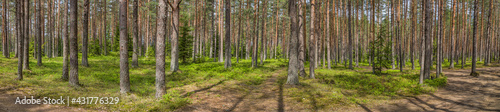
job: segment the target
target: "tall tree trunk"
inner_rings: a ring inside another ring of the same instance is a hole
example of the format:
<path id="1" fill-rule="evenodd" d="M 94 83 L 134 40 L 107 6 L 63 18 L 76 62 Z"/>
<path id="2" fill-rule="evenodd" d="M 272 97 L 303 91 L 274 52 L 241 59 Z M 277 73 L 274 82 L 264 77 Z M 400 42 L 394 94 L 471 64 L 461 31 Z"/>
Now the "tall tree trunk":
<path id="1" fill-rule="evenodd" d="M 261 40 L 260 57 L 260 64 L 263 65 L 263 61 L 265 60 L 266 50 L 267 52 L 266 48 L 266 44 L 267 42 L 265 41 L 267 37 L 266 32 L 267 27 L 265 26 L 267 26 L 266 22 L 267 16 L 267 0 L 264 0 L 263 3 L 263 9 L 261 17 L 262 18 L 261 25 L 262 23 L 261 30 L 261 34 L 260 38 Z"/>
<path id="2" fill-rule="evenodd" d="M 349 52 L 348 50 L 349 62 L 349 69 L 353 70 L 353 60 L 352 53 L 353 49 L 352 40 L 353 42 L 352 36 L 351 25 L 352 13 L 351 9 L 352 11 L 351 5 L 352 5 L 350 0 L 348 0 L 347 9 L 348 7 L 348 23 L 347 21 L 348 29 L 348 37 L 349 41 L 348 44 L 348 48 Z"/>
<path id="3" fill-rule="evenodd" d="M 455 43 L 454 38 L 457 38 L 454 36 L 455 32 L 455 17 L 456 5 L 456 1 L 458 0 L 452 0 L 452 11 L 450 19 L 451 17 L 451 24 L 450 41 L 451 41 L 450 44 L 450 58 L 449 60 L 450 64 L 450 68 L 454 68 L 454 61 L 453 61 L 455 57 L 454 58 L 454 54 L 456 50 L 455 48 L 454 50 Z"/>
<path id="4" fill-rule="evenodd" d="M 106 36 L 107 26 L 106 28 L 107 24 L 107 8 L 106 10 L 107 6 L 107 0 L 103 0 L 104 5 L 103 6 L 103 21 L 102 19 L 103 25 L 103 32 L 102 36 L 103 34 L 102 38 L 103 50 L 102 50 L 104 55 L 107 56 L 107 38 L 106 40 L 107 34 Z M 112 40 L 114 40 L 113 38 Z"/>
<path id="5" fill-rule="evenodd" d="M 490 36 L 491 30 L 490 32 L 492 19 L 493 7 L 493 2 L 494 1 L 490 0 L 490 5 L 489 3 L 490 7 L 488 13 L 488 18 L 486 26 L 486 31 L 484 33 L 486 41 L 485 39 L 486 46 L 485 44 L 486 49 L 485 54 L 485 58 L 484 65 L 487 66 L 489 65 L 491 57 L 490 56 Z M 491 35 L 492 37 L 494 36 L 492 35 Z M 484 0 L 483 2 L 485 2 Z M 483 7 L 485 7 L 484 5 Z"/>
<path id="6" fill-rule="evenodd" d="M 478 5 L 477 7 L 478 1 L 476 0 L 474 0 L 474 12 L 473 21 L 472 38 L 473 36 L 472 45 L 472 68 L 470 76 L 471 75 L 477 77 L 480 75 L 476 72 L 476 60 L 477 62 L 476 58 L 477 47 L 476 41 L 477 43 L 476 33 L 477 35 L 477 31 L 478 27 L 477 29 L 478 24 L 477 22 L 478 14 L 479 10 L 478 12 Z"/>
<path id="7" fill-rule="evenodd" d="M 195 26 L 194 29 L 194 35 L 193 48 L 192 59 L 193 57 L 193 62 L 196 62 L 197 48 L 198 50 L 197 46 L 197 42 L 198 44 L 197 40 L 199 40 L 198 35 L 198 23 L 199 25 L 198 20 L 199 17 L 198 12 L 198 2 L 199 4 L 198 0 L 196 0 L 195 3 L 195 9 L 194 26 Z"/>
<path id="8" fill-rule="evenodd" d="M 331 69 L 331 64 L 330 55 L 331 57 L 330 50 L 330 0 L 325 1 L 327 2 L 327 6 L 326 11 L 327 9 L 326 26 L 326 39 L 327 39 L 326 41 L 327 45 L 326 44 L 327 49 L 326 47 L 327 53 L 327 57 L 328 69 Z"/>
<path id="9" fill-rule="evenodd" d="M 315 37 L 314 33 L 316 29 L 315 26 L 315 8 L 316 7 L 315 0 L 312 0 L 311 3 L 311 17 L 310 34 L 309 47 L 310 45 L 309 51 L 309 55 L 310 69 L 310 73 L 309 77 L 314 79 L 315 73 L 314 71 L 316 62 L 315 59 L 315 47 L 316 49 L 315 41 Z"/>
<path id="10" fill-rule="evenodd" d="M 80 86 L 78 76 L 78 49 L 77 36 L 78 32 L 77 23 L 77 14 L 78 16 L 77 9 L 77 2 L 79 1 L 75 0 L 69 0 L 69 6 L 70 10 L 69 14 L 70 21 L 69 28 L 71 28 L 71 30 L 69 34 L 69 40 L 70 64 L 70 72 L 69 83 L 73 86 Z"/>
<path id="11" fill-rule="evenodd" d="M 18 35 L 17 36 L 17 42 L 18 66 L 18 78 L 17 76 L 16 80 L 22 80 L 23 78 L 23 72 L 22 74 L 23 68 L 23 50 L 24 45 L 23 47 L 24 40 L 22 34 L 23 36 L 23 32 L 21 25 L 22 27 L 22 19 L 23 11 L 22 13 L 23 8 L 23 4 L 24 0 L 19 0 L 17 1 L 16 2 L 16 22 L 16 30 Z"/>
<path id="12" fill-rule="evenodd" d="M 298 73 L 299 73 L 298 69 L 300 64 L 299 63 L 299 53 L 298 55 L 299 49 L 299 44 L 298 40 L 299 36 L 298 26 L 299 26 L 297 22 L 298 22 L 297 7 L 296 2 L 297 4 L 297 0 L 290 0 L 289 3 L 289 14 L 291 19 L 290 32 L 290 40 L 291 38 L 290 45 L 291 49 L 290 51 L 288 75 L 287 81 L 286 83 L 291 85 L 295 85 L 299 84 Z"/>
<path id="13" fill-rule="evenodd" d="M 410 54 L 412 66 L 412 70 L 413 70 L 415 69 L 415 65 L 414 60 L 415 62 L 414 56 L 415 52 L 413 51 L 417 50 L 415 48 L 415 43 L 418 42 L 414 39 L 416 39 L 417 31 L 417 27 L 416 20 L 417 22 L 416 9 L 417 11 L 416 6 L 417 4 L 415 0 L 411 0 L 411 9 L 412 27 L 411 26 L 412 32 L 411 30 L 412 34 L 411 33 L 412 37 L 410 45 Z"/>
<path id="14" fill-rule="evenodd" d="M 432 65 L 432 59 L 431 61 L 432 55 L 432 35 L 431 37 L 432 29 L 432 19 L 433 15 L 431 5 L 432 1 L 428 0 L 426 0 L 424 6 L 425 4 L 425 30 L 424 28 L 425 36 L 425 53 L 424 66 L 424 73 L 425 79 L 428 79 L 430 74 L 430 69 Z"/>
<path id="15" fill-rule="evenodd" d="M 3 7 L 3 16 L 4 14 L 3 23 L 4 23 L 3 28 L 4 28 L 3 31 L 3 42 L 2 40 L 3 48 L 3 54 L 6 58 L 10 58 L 9 45 L 9 41 L 8 36 L 9 38 L 8 34 L 9 36 L 8 28 L 9 30 L 8 26 L 9 24 L 7 20 L 9 19 L 8 15 L 8 11 L 7 11 L 9 8 L 7 4 L 8 1 L 6 0 L 4 0 Z"/>
<path id="16" fill-rule="evenodd" d="M 162 98 L 162 96 L 166 93 L 165 82 L 165 39 L 166 35 L 165 30 L 167 25 L 165 22 L 167 18 L 166 14 L 167 8 L 166 4 L 164 0 L 159 0 L 159 6 L 158 11 L 159 15 L 157 17 L 157 24 L 158 28 L 157 34 L 156 55 L 155 54 L 156 61 L 156 79 L 155 83 L 156 91 L 156 95 L 155 93 L 156 98 Z"/>
<path id="17" fill-rule="evenodd" d="M 242 25 L 241 21 L 242 17 L 241 15 L 242 11 L 241 13 L 242 9 L 241 11 L 242 7 L 242 2 L 244 1 L 240 1 L 238 15 L 238 22 L 239 20 L 238 25 L 238 36 L 236 37 L 237 39 L 236 38 L 237 43 L 236 47 L 235 51 L 236 49 L 236 63 L 239 63 L 239 52 L 240 46 L 241 30 L 241 23 Z"/>
<path id="18" fill-rule="evenodd" d="M 37 21 L 35 26 L 36 32 L 36 45 L 37 43 L 36 50 L 37 64 L 38 66 L 42 66 L 42 53 L 41 49 L 42 41 L 41 36 L 42 34 L 41 29 L 42 23 L 41 25 L 42 15 L 43 13 L 41 11 L 41 2 L 39 2 L 37 3 L 38 0 L 35 0 L 35 5 L 36 3 L 35 10 L 35 14 Z M 67 60 L 66 62 L 66 74 L 67 72 Z M 66 4 L 65 6 L 67 9 L 67 2 L 63 2 Z M 63 28 L 67 28 L 65 25 Z M 66 25 L 68 24 L 63 24 Z M 67 76 L 66 79 L 67 81 Z M 65 12 L 64 14 L 66 14 Z M 66 40 L 66 37 L 65 38 Z"/>
<path id="19" fill-rule="evenodd" d="M 219 38 L 220 36 L 219 43 L 219 62 L 224 62 L 224 60 L 223 55 L 224 57 L 223 50 L 224 49 L 223 45 L 224 41 L 223 43 L 223 36 L 222 36 L 224 32 L 223 33 L 222 26 L 223 22 L 221 21 L 223 21 L 222 16 L 222 1 L 224 0 L 218 0 L 218 20 L 219 26 L 218 24 Z"/>
<path id="20" fill-rule="evenodd" d="M 298 4 L 298 29 L 297 29 L 299 33 L 298 33 L 297 37 L 298 35 L 299 50 L 298 64 L 299 64 L 298 68 L 299 74 L 297 75 L 305 77 L 306 75 L 305 68 L 306 56 L 306 41 L 306 30 L 305 32 L 306 25 L 305 14 L 306 4 L 305 0 L 299 0 L 297 6 Z"/>
<path id="21" fill-rule="evenodd" d="M 129 70 L 128 55 L 128 45 L 127 47 L 128 41 L 128 32 L 127 34 L 128 29 L 127 27 L 128 21 L 127 23 L 128 16 L 127 14 L 128 0 L 120 0 L 120 18 L 119 16 L 120 22 L 120 92 L 122 93 L 126 93 L 130 92 Z"/>
<path id="22" fill-rule="evenodd" d="M 252 56 L 252 67 L 254 68 L 258 66 L 257 64 L 257 60 L 258 56 L 257 58 L 258 54 L 257 56 L 258 50 L 257 52 L 258 46 L 258 22 L 257 24 L 258 16 L 259 0 L 254 0 L 254 6 L 255 4 L 254 9 L 254 32 L 252 42 L 253 51 Z"/>
<path id="23" fill-rule="evenodd" d="M 134 0 L 132 4 L 133 4 L 133 11 L 132 24 L 133 42 L 133 46 L 132 63 L 132 67 L 138 67 L 138 41 L 139 37 L 138 32 L 138 0 Z"/>
<path id="24" fill-rule="evenodd" d="M 262 1 L 264 6 L 262 9 L 263 9 L 262 14 L 262 18 L 261 16 L 262 20 L 261 23 L 262 25 L 260 31 L 261 29 L 260 40 L 261 45 L 260 50 L 260 64 L 262 65 L 264 64 L 263 60 L 264 61 L 266 57 L 265 58 L 266 52 L 266 44 L 267 42 L 265 41 L 267 37 L 266 32 L 267 27 L 265 26 L 267 26 L 266 22 L 267 16 L 267 0 L 263 0 L 265 1 Z"/>
<path id="25" fill-rule="evenodd" d="M 226 58 L 224 66 L 226 69 L 231 68 L 231 34 L 230 36 L 231 32 L 231 2 L 230 0 L 226 0 L 224 1 L 225 5 L 225 21 L 226 25 L 225 41 L 226 46 L 225 51 L 226 49 L 225 60 Z"/>
<path id="26" fill-rule="evenodd" d="M 89 66 L 88 61 L 88 30 L 89 8 L 90 10 L 89 1 L 91 0 L 85 0 L 84 3 L 83 21 L 82 25 L 83 25 L 82 43 L 82 66 L 88 67 Z"/>
<path id="27" fill-rule="evenodd" d="M 66 1 L 63 3 L 66 9 L 62 12 L 64 13 L 64 18 L 63 29 L 64 27 L 63 34 L 63 64 L 62 75 L 61 79 L 67 81 L 69 77 L 69 71 L 68 67 L 69 61 L 69 36 L 68 23 L 69 19 L 68 14 L 68 1 Z M 37 16 L 39 17 L 39 21 L 42 21 L 42 19 L 41 15 L 43 14 L 41 11 L 41 4 L 38 4 L 39 8 L 38 11 L 40 12 Z M 39 46 L 38 44 L 39 50 L 38 48 L 39 52 L 39 61 L 41 58 L 41 39 L 39 39 Z M 39 27 L 36 29 L 41 29 L 42 25 L 40 22 L 37 27 Z M 37 34 L 38 36 L 39 34 L 41 38 L 42 33 L 41 35 L 42 32 L 39 31 Z"/>
<path id="28" fill-rule="evenodd" d="M 23 36 L 24 41 L 23 46 L 24 46 L 23 55 L 23 69 L 25 70 L 29 70 L 29 42 L 30 44 L 29 37 L 29 4 L 29 0 L 24 0 L 24 5 L 22 10 L 24 10 L 23 15 L 22 17 L 24 18 L 23 21 L 23 25 L 22 30 L 24 31 Z"/>
<path id="29" fill-rule="evenodd" d="M 173 29 L 171 37 L 171 48 L 172 46 L 171 53 L 171 60 L 170 71 L 175 72 L 179 70 L 178 58 L 179 58 L 178 40 L 179 30 L 179 13 L 180 7 L 179 9 L 180 1 L 182 0 L 174 0 L 174 2 L 172 3 L 168 2 L 172 9 L 172 29 Z"/>

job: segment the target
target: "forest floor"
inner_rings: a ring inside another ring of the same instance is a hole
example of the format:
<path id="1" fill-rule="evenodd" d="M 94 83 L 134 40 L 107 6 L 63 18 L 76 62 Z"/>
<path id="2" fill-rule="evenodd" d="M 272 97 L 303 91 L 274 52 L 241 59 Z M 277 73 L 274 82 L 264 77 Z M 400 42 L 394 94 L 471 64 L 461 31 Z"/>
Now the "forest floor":
<path id="1" fill-rule="evenodd" d="M 140 58 L 140 68 L 131 68 L 130 73 L 132 93 L 125 95 L 119 93 L 119 65 L 116 53 L 109 56 L 101 56 L 90 58 L 91 67 L 81 67 L 79 74 L 83 88 L 75 88 L 68 85 L 66 81 L 60 80 L 60 68 L 62 64 L 60 57 L 50 59 L 44 58 L 44 66 L 38 67 L 35 61 L 30 60 L 31 70 L 25 71 L 25 78 L 22 82 L 14 80 L 17 68 L 17 60 L 0 58 L 0 108 L 0 112 L 23 111 L 150 111 L 500 111 L 500 68 L 498 64 L 486 67 L 479 63 L 478 72 L 482 75 L 478 78 L 470 77 L 470 64 L 466 64 L 466 69 L 445 69 L 443 73 L 446 77 L 430 80 L 426 80 L 424 86 L 418 85 L 418 65 L 416 70 L 405 69 L 402 73 L 398 70 L 385 70 L 383 75 L 373 75 L 366 64 L 361 63 L 361 67 L 350 70 L 342 66 L 332 66 L 332 69 L 325 69 L 321 66 L 316 69 L 316 78 L 314 79 L 300 77 L 300 85 L 292 86 L 285 84 L 287 75 L 286 61 L 280 60 L 266 60 L 259 68 L 250 68 L 250 60 L 240 60 L 240 63 L 233 63 L 232 70 L 224 70 L 223 63 L 215 62 L 207 62 L 187 64 L 181 64 L 181 71 L 177 73 L 167 73 L 167 93 L 159 100 L 154 97 L 154 71 L 155 64 L 154 59 L 146 58 Z M 112 105 L 87 104 L 53 105 L 19 105 L 13 104 L 18 96 L 35 96 L 35 98 L 64 96 L 71 97 L 88 97 L 92 96 L 105 97 L 120 97 L 120 103 Z M 310 73 L 307 65 L 305 72 Z M 445 63 L 443 68 L 447 68 Z"/>
<path id="2" fill-rule="evenodd" d="M 258 86 L 251 87 L 249 91 L 245 91 L 243 95 L 225 87 L 215 88 L 205 91 L 193 94 L 194 103 L 176 111 L 281 111 L 343 111 L 392 112 L 410 112 L 433 111 L 500 111 L 500 67 L 489 67 L 487 68 L 479 68 L 478 72 L 482 75 L 477 78 L 469 76 L 471 70 L 455 69 L 451 70 L 447 69 L 443 72 L 448 78 L 448 82 L 446 86 L 439 88 L 435 93 L 427 93 L 422 95 L 412 96 L 401 96 L 397 98 L 388 100 L 386 99 L 378 100 L 366 103 L 355 102 L 356 104 L 349 106 L 343 106 L 332 108 L 318 108 L 316 102 L 312 101 L 310 105 L 302 105 L 297 102 L 290 99 L 283 95 L 283 88 L 296 88 L 287 85 L 283 85 L 283 81 L 279 81 L 278 73 L 274 73 L 266 82 Z"/>
<path id="3" fill-rule="evenodd" d="M 443 111 L 447 112 L 452 111 L 500 111 L 500 67 L 490 67 L 486 68 L 478 68 L 477 71 L 482 75 L 477 78 L 470 76 L 470 69 L 465 70 L 463 69 L 446 69 L 442 72 L 448 77 L 448 82 L 446 86 L 439 88 L 436 92 L 415 96 L 407 96 L 398 100 L 392 100 L 385 102 L 381 102 L 377 104 L 370 104 L 366 105 L 360 104 L 358 108 L 348 109 L 351 111 L 374 111 L 387 112 L 391 111 L 398 112 L 410 112 L 433 111 Z"/>

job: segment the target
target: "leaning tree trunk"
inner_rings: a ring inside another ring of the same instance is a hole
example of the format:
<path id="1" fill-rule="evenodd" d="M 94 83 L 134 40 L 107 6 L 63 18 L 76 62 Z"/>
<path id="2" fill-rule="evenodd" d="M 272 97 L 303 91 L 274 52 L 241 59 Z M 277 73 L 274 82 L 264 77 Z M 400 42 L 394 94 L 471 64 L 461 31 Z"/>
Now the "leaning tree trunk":
<path id="1" fill-rule="evenodd" d="M 167 18 L 166 14 L 167 10 L 167 6 L 164 0 L 160 0 L 159 2 L 159 6 L 158 10 L 159 14 L 157 17 L 157 26 L 158 30 L 156 36 L 157 36 L 156 53 L 155 57 L 156 59 L 156 79 L 155 83 L 156 91 L 156 95 L 155 93 L 156 98 L 162 98 L 162 96 L 166 93 L 165 82 L 165 38 L 166 34 L 165 31 L 167 24 L 165 23 Z"/>
<path id="2" fill-rule="evenodd" d="M 130 92 L 129 70 L 128 55 L 128 45 L 127 47 L 128 41 L 128 35 L 127 31 L 128 31 L 127 25 L 128 20 L 127 22 L 128 17 L 127 12 L 128 0 L 120 0 L 120 13 L 119 11 L 120 17 L 119 16 L 120 22 L 120 69 L 120 92 L 122 93 L 126 93 Z"/>
<path id="3" fill-rule="evenodd" d="M 231 14 L 231 9 L 230 0 L 226 0 L 225 2 L 224 0 L 225 6 L 225 14 L 226 20 L 225 20 L 226 25 L 225 42 L 226 46 L 225 51 L 226 49 L 225 60 L 226 58 L 224 66 L 226 69 L 231 68 L 231 36 L 231 26 L 230 22 Z"/>
<path id="4" fill-rule="evenodd" d="M 69 4 L 70 12 L 69 11 L 70 17 L 69 15 L 70 21 L 69 28 L 71 29 L 69 35 L 68 39 L 69 37 L 70 61 L 70 72 L 69 83 L 73 86 L 80 86 L 78 76 L 78 49 L 77 36 L 78 32 L 77 25 L 77 5 L 77 0 L 69 0 Z"/>

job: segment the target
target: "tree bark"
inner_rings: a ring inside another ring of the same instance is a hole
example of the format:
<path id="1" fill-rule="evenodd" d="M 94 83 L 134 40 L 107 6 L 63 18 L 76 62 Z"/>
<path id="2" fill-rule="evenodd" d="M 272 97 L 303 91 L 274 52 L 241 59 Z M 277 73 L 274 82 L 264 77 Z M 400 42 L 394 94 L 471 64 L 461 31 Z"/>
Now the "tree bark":
<path id="1" fill-rule="evenodd" d="M 107 24 L 107 8 L 106 10 L 107 6 L 107 0 L 103 0 L 104 4 L 103 9 L 103 21 L 102 19 L 103 25 L 103 32 L 102 36 L 103 34 L 102 38 L 103 50 L 102 50 L 104 55 L 107 56 L 107 41 L 106 36 L 107 26 L 106 28 Z"/>
<path id="2" fill-rule="evenodd" d="M 351 24 L 352 13 L 351 9 L 352 11 L 351 5 L 352 5 L 350 0 L 348 0 L 347 9 L 348 7 L 348 23 L 347 21 L 348 29 L 348 37 L 349 41 L 348 44 L 348 48 L 349 52 L 348 50 L 349 62 L 349 69 L 353 70 L 353 58 L 352 54 L 353 48 L 352 41 L 353 41 L 352 37 Z"/>
<path id="3" fill-rule="evenodd" d="M 454 38 L 457 38 L 454 36 L 455 32 L 455 17 L 456 5 L 456 1 L 458 0 L 452 0 L 452 9 L 453 7 L 452 11 L 450 19 L 451 17 L 451 24 L 450 41 L 451 41 L 450 44 L 450 57 L 449 61 L 450 63 L 450 67 L 449 67 L 450 69 L 454 68 L 454 54 L 456 50 L 454 46 L 455 46 L 455 43 Z"/>
<path id="4" fill-rule="evenodd" d="M 289 9 L 290 7 L 289 14 L 291 19 L 290 34 L 290 51 L 288 71 L 288 76 L 286 84 L 295 85 L 299 84 L 298 74 L 299 58 L 299 53 L 298 55 L 299 49 L 299 44 L 298 40 L 299 36 L 299 31 L 296 31 L 299 29 L 297 29 L 299 25 L 296 23 L 298 22 L 297 18 L 298 18 L 296 5 L 297 1 L 295 0 L 290 0 L 289 3 Z"/>
<path id="5" fill-rule="evenodd" d="M 77 9 L 77 4 L 78 0 L 69 0 L 69 6 L 70 10 L 69 15 L 70 20 L 69 27 L 71 30 L 69 34 L 69 39 L 70 59 L 70 74 L 69 81 L 70 85 L 78 87 L 80 86 L 78 76 L 78 49 L 77 36 L 78 32 L 77 23 L 77 14 L 78 16 Z"/>
<path id="6" fill-rule="evenodd" d="M 311 19 L 310 32 L 309 52 L 310 72 L 309 76 L 310 78 L 314 78 L 315 74 L 315 69 L 314 71 L 316 62 L 315 59 L 316 55 L 315 53 L 316 49 L 315 40 L 315 21 L 315 6 L 316 8 L 315 0 L 312 0 L 311 3 Z"/>
<path id="7" fill-rule="evenodd" d="M 63 64 L 62 75 L 61 79 L 67 81 L 69 77 L 69 71 L 68 67 L 69 61 L 69 41 L 68 19 L 69 21 L 68 14 L 68 1 L 66 1 L 64 2 L 65 10 L 63 11 L 64 15 L 64 19 L 63 28 L 64 28 L 63 33 Z M 43 14 L 40 9 L 41 9 L 41 4 L 39 4 L 39 9 L 37 10 L 41 13 L 38 15 L 40 21 L 42 20 L 41 15 Z M 41 49 L 39 49 L 39 61 L 41 58 Z M 40 22 L 38 25 L 38 29 L 41 29 L 42 25 Z M 38 47 L 41 47 L 41 39 L 40 39 Z M 39 31 L 37 35 L 40 35 L 41 38 L 41 32 Z"/>
<path id="8" fill-rule="evenodd" d="M 89 1 L 91 0 L 85 0 L 84 3 L 83 21 L 82 25 L 83 29 L 82 40 L 82 66 L 88 67 L 89 66 L 88 61 L 88 30 L 89 8 L 90 10 Z"/>
<path id="9" fill-rule="evenodd" d="M 327 12 L 326 23 L 326 40 L 327 38 L 326 42 L 327 46 L 326 44 L 327 50 L 326 48 L 327 52 L 327 60 L 328 66 L 327 64 L 328 69 L 331 69 L 330 50 L 330 0 L 326 0 L 327 4 L 327 9 L 326 7 Z"/>
<path id="10" fill-rule="evenodd" d="M 474 0 L 474 12 L 473 21 L 472 38 L 473 36 L 472 45 L 472 60 L 471 75 L 477 74 L 476 71 L 476 60 L 477 62 L 476 58 L 477 54 L 476 56 L 477 48 L 477 37 L 476 39 L 477 29 L 478 29 L 477 26 L 478 22 L 477 24 L 478 12 L 479 12 L 478 9 L 478 5 L 477 7 L 478 1 L 476 0 Z"/>
<path id="11" fill-rule="evenodd" d="M 132 4 L 133 4 L 133 11 L 132 24 L 133 42 L 133 46 L 132 63 L 132 67 L 138 67 L 138 37 L 139 39 L 138 30 L 138 0 L 134 0 Z"/>
<path id="12" fill-rule="evenodd" d="M 23 7 L 23 1 L 25 0 L 20 0 L 16 1 L 16 20 L 16 30 L 18 35 L 17 36 L 17 41 L 18 65 L 18 78 L 17 76 L 16 80 L 22 80 L 23 78 L 23 72 L 22 74 L 23 68 L 23 48 L 24 47 L 23 45 L 24 41 L 23 36 L 22 27 L 21 27 L 23 22 L 22 19 L 23 11 L 22 13 Z"/>
<path id="13" fill-rule="evenodd" d="M 166 35 L 165 30 L 167 25 L 165 22 L 167 18 L 166 14 L 167 8 L 166 4 L 164 0 L 159 0 L 159 6 L 158 10 L 159 14 L 157 17 L 157 23 L 158 29 L 157 33 L 156 56 L 155 54 L 156 62 L 156 82 L 155 80 L 156 93 L 155 95 L 157 99 L 162 98 L 163 94 L 167 93 L 166 92 L 165 83 L 165 39 Z"/>
<path id="14" fill-rule="evenodd" d="M 306 33 L 305 29 L 306 27 L 305 13 L 306 5 L 305 0 L 299 0 L 297 6 L 298 4 L 298 28 L 299 32 L 298 36 L 299 36 L 298 40 L 299 46 L 299 51 L 298 64 L 299 64 L 298 68 L 299 74 L 297 75 L 305 77 L 306 75 L 305 69 L 306 55 Z"/>
<path id="15" fill-rule="evenodd" d="M 128 16 L 127 14 L 128 0 L 120 0 L 120 26 L 120 92 L 122 93 L 126 93 L 130 92 L 129 70 L 128 55 L 128 48 L 127 43 L 128 45 L 128 32 L 127 34 L 128 29 L 127 27 L 128 21 L 127 23 Z"/>
<path id="16" fill-rule="evenodd" d="M 9 8 L 7 4 L 8 1 L 6 0 L 4 0 L 3 7 L 3 16 L 4 14 L 3 22 L 4 24 L 3 29 L 4 27 L 3 31 L 4 35 L 3 33 L 3 42 L 2 40 L 3 48 L 3 54 L 6 58 L 10 58 L 9 45 L 9 41 L 8 36 L 9 38 L 8 33 L 9 35 L 8 28 L 8 24 L 9 24 L 7 20 L 8 20 L 9 16 L 8 18 L 8 13 L 7 13 Z"/>
<path id="17" fill-rule="evenodd" d="M 226 20 L 225 21 L 226 25 L 225 26 L 226 30 L 225 37 L 225 47 L 226 45 L 225 52 L 225 62 L 224 66 L 226 69 L 231 68 L 231 35 L 231 25 L 230 21 L 231 15 L 231 2 L 230 0 L 226 0 L 225 2 L 224 0 L 225 8 L 225 16 Z"/>
<path id="18" fill-rule="evenodd" d="M 424 69 L 424 73 L 425 79 L 428 79 L 430 74 L 430 69 L 432 65 L 432 59 L 431 61 L 432 51 L 432 35 L 431 37 L 432 31 L 432 12 L 431 3 L 433 3 L 429 0 L 425 0 L 425 30 L 424 28 L 425 36 L 425 48 Z"/>
<path id="19" fill-rule="evenodd" d="M 24 18 L 23 21 L 23 25 L 22 30 L 24 30 L 23 36 L 24 41 L 23 44 L 24 48 L 23 53 L 23 69 L 25 70 L 29 70 L 29 42 L 30 44 L 29 37 L 29 4 L 29 0 L 24 0 L 24 5 L 22 10 L 24 10 L 23 15 L 22 17 Z"/>
<path id="20" fill-rule="evenodd" d="M 168 2 L 172 9 L 172 29 L 173 29 L 171 37 L 171 48 L 172 46 L 171 53 L 171 60 L 170 71 L 175 72 L 179 70 L 179 66 L 178 61 L 179 56 L 178 51 L 179 53 L 178 44 L 179 26 L 179 13 L 180 7 L 179 9 L 180 1 L 182 0 L 174 0 L 174 2 L 172 3 Z"/>

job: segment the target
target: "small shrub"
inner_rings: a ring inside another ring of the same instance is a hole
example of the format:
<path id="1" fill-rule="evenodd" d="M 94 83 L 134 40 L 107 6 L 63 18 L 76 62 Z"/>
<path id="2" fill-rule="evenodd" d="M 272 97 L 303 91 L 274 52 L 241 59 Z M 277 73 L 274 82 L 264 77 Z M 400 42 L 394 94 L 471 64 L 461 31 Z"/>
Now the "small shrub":
<path id="1" fill-rule="evenodd" d="M 426 83 L 430 86 L 437 87 L 441 87 L 446 85 L 447 83 L 447 77 L 439 77 L 441 78 L 431 79 L 433 80 L 428 79 L 424 81 Z"/>
<path id="2" fill-rule="evenodd" d="M 164 104 L 166 104 L 166 105 L 169 109 L 174 110 L 184 106 L 188 104 L 190 104 L 190 100 L 187 98 L 182 98 L 177 91 L 170 91 L 172 92 L 167 92 L 167 94 L 163 95 L 163 99 L 160 102 Z"/>

